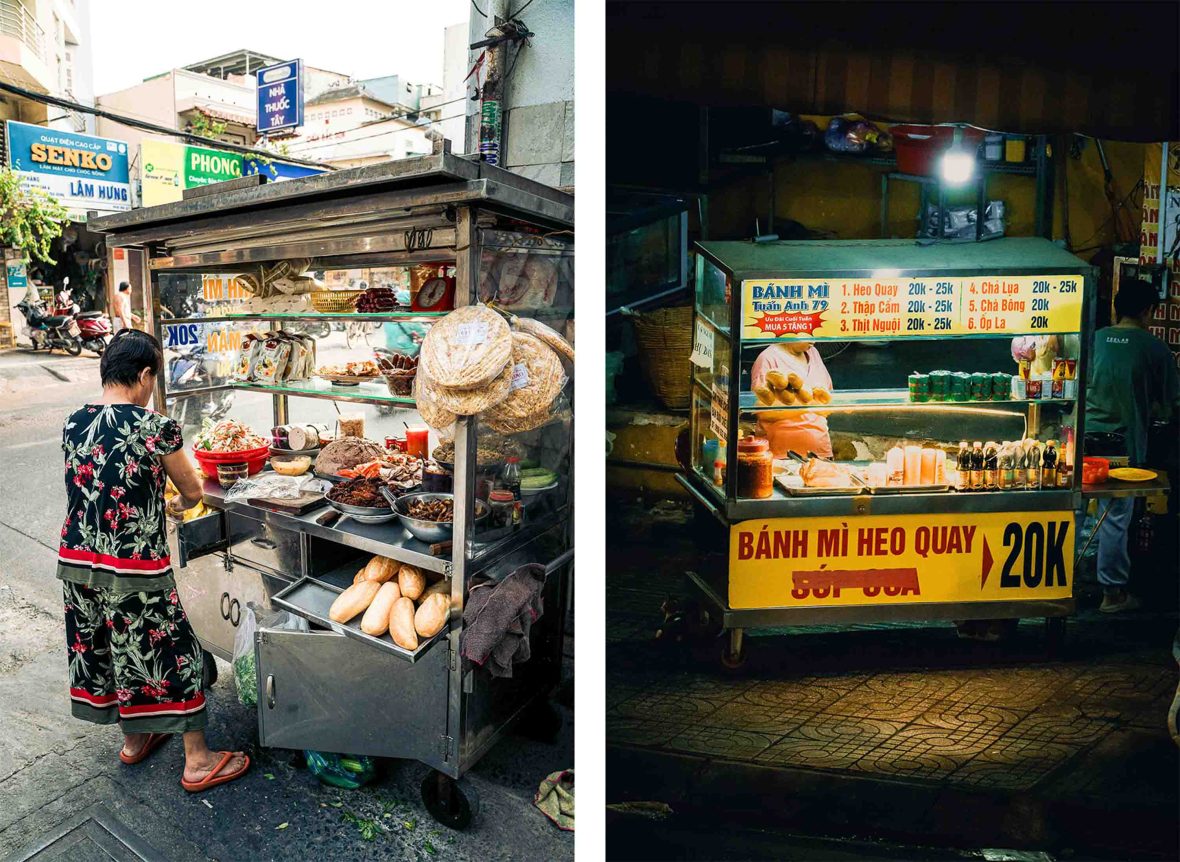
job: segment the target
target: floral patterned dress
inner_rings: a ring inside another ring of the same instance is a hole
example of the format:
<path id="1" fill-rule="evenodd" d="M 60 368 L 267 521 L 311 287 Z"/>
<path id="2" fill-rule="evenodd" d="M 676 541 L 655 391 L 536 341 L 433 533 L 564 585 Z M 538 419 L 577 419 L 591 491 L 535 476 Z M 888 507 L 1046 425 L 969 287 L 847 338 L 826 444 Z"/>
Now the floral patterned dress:
<path id="1" fill-rule="evenodd" d="M 205 697 L 201 690 L 202 652 L 175 590 L 165 530 L 164 486 L 167 481 L 160 457 L 181 450 L 183 443 L 179 425 L 165 416 L 131 404 L 85 406 L 70 416 L 62 433 L 68 506 L 61 534 L 57 574 L 63 582 L 72 712 L 76 717 L 98 723 L 121 722 L 124 732 L 184 732 L 205 727 Z"/>

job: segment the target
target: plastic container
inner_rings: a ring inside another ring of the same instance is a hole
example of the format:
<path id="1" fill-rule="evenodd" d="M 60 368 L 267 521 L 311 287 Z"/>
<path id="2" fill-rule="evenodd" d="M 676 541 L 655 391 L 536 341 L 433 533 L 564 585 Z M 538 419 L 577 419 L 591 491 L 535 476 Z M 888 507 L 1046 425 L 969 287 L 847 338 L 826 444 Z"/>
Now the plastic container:
<path id="1" fill-rule="evenodd" d="M 1082 468 L 1082 481 L 1084 485 L 1104 484 L 1109 478 L 1110 463 L 1108 459 L 1098 457 L 1089 456 L 1083 457 Z"/>
<path id="2" fill-rule="evenodd" d="M 954 143 L 955 126 L 906 125 L 893 126 L 890 131 L 893 136 L 899 172 L 912 175 L 929 176 L 937 174 L 941 155 Z M 982 131 L 965 127 L 962 131 L 962 145 L 971 150 L 976 149 L 986 136 Z"/>
<path id="3" fill-rule="evenodd" d="M 197 449 L 191 450 L 202 472 L 208 479 L 218 479 L 217 470 L 217 464 L 246 464 L 248 469 L 248 475 L 253 475 L 261 471 L 265 465 L 270 453 L 268 445 L 256 449 L 234 452 L 213 452 Z"/>
<path id="4" fill-rule="evenodd" d="M 756 437 L 748 437 L 738 440 L 738 464 L 737 495 L 741 498 L 763 499 L 773 496 L 773 456 L 767 439 Z"/>
<path id="5" fill-rule="evenodd" d="M 1005 139 L 1004 152 L 1005 150 L 1005 161 L 1011 163 L 1024 163 L 1027 159 L 1027 139 L 1021 136 L 1010 136 Z"/>

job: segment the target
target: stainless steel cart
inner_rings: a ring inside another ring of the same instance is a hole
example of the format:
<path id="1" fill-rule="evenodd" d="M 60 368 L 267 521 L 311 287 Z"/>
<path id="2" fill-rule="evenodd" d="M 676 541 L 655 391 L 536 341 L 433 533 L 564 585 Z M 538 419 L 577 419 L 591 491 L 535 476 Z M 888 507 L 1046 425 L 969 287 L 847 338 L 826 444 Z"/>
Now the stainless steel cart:
<path id="1" fill-rule="evenodd" d="M 546 426 L 511 439 L 560 475 L 557 487 L 529 501 L 521 529 L 494 538 L 480 532 L 473 519 L 477 490 L 488 478 L 475 453 L 489 431 L 477 417 L 459 419 L 455 427 L 453 548 L 441 553 L 409 536 L 398 523 L 367 525 L 346 519 L 326 527 L 322 508 L 300 515 L 226 499 L 214 480 L 204 486 L 210 515 L 170 527 L 178 589 L 203 646 L 213 654 L 228 659 L 247 604 L 286 609 L 311 621 L 308 633 L 260 627 L 256 637 L 261 745 L 415 759 L 434 769 L 423 784 L 423 799 L 439 821 L 462 828 L 479 806 L 461 777 L 517 720 L 548 711 L 546 696 L 560 679 L 564 620 L 572 571 L 572 410 L 563 410 Z M 439 262 L 454 267 L 454 305 L 492 300 L 515 315 L 541 318 L 557 328 L 573 321 L 573 208 L 571 196 L 493 167 L 444 153 L 199 197 L 92 221 L 112 249 L 140 248 L 149 263 L 142 284 L 153 330 L 164 344 L 168 361 L 154 403 L 193 426 L 201 418 L 219 419 L 231 410 L 261 430 L 290 421 L 331 423 L 341 404 L 364 413 L 368 428 L 394 435 L 414 412 L 414 402 L 375 382 L 344 389 L 319 379 L 272 385 L 234 381 L 231 371 L 243 333 L 260 327 L 316 333 L 321 354 L 340 349 L 334 327 L 348 327 L 349 345 L 418 337 L 443 311 L 434 292 L 429 309 L 375 314 L 260 309 L 234 278 L 280 261 L 294 260 L 336 286 L 358 290 L 398 276 L 395 268 Z M 327 605 L 371 554 L 380 554 L 451 578 L 452 613 L 449 627 L 411 652 L 327 620 Z M 531 630 L 532 657 L 509 679 L 495 679 L 460 656 L 463 604 L 473 576 L 501 577 L 526 562 L 547 564 L 543 616 Z M 506 292 L 504 272 L 520 270 L 518 254 L 543 263 L 544 277 L 534 290 Z"/>
<path id="2" fill-rule="evenodd" d="M 1062 617 L 1073 612 L 1074 513 L 1080 504 L 1083 403 L 1076 390 L 1085 378 L 1094 308 L 1095 269 L 1047 240 L 1029 238 L 964 244 L 903 241 L 783 242 L 708 242 L 698 244 L 690 468 L 678 477 L 717 536 L 691 580 L 704 598 L 704 614 L 727 633 L 721 660 L 731 667 L 743 661 L 745 629 L 801 625 L 923 620 L 981 620 L 1046 617 L 1052 637 L 1060 637 Z M 798 488 L 781 479 L 784 464 L 776 460 L 773 493 L 761 499 L 739 490 L 741 466 L 734 442 L 784 418 L 794 421 L 803 414 L 822 417 L 837 446 L 836 464 L 878 461 L 885 446 L 957 446 L 957 441 L 1048 438 L 1068 442 L 1078 467 L 1062 486 L 964 492 L 949 488 Z M 1055 335 L 1062 355 L 1074 359 L 1071 391 L 1040 399 L 914 401 L 906 384 L 911 372 L 941 369 L 1020 374 L 1009 352 L 1013 336 Z M 836 382 L 829 402 L 765 404 L 752 390 L 751 363 L 766 347 L 811 341 Z M 931 535 L 944 537 L 942 556 L 930 552 Z"/>

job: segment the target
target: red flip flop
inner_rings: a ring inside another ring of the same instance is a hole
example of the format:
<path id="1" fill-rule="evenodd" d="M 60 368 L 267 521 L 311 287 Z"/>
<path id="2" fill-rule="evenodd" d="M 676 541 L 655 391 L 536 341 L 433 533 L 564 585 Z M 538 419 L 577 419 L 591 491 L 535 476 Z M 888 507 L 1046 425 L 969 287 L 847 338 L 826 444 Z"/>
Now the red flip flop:
<path id="1" fill-rule="evenodd" d="M 119 753 L 119 758 L 124 764 L 133 765 L 140 763 L 148 757 L 158 748 L 169 740 L 172 734 L 156 733 L 150 733 L 148 740 L 140 751 L 135 755 L 128 755 L 122 748 Z"/>
<path id="2" fill-rule="evenodd" d="M 189 782 L 182 777 L 181 783 L 183 788 L 190 793 L 200 792 L 221 784 L 225 784 L 242 776 L 248 771 L 250 764 L 249 756 L 243 753 L 244 763 L 240 769 L 234 772 L 221 775 L 220 771 L 228 764 L 236 752 L 225 752 L 217 764 L 205 778 L 198 782 Z"/>

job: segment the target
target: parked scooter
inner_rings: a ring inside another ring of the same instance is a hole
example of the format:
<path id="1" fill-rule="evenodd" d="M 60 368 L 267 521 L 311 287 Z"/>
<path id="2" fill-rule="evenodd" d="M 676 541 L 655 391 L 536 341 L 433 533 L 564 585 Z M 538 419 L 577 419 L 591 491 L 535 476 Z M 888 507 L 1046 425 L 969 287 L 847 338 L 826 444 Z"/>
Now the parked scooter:
<path id="1" fill-rule="evenodd" d="M 64 350 L 72 356 L 79 356 L 82 350 L 81 334 L 79 325 L 72 315 L 54 315 L 49 313 L 44 303 L 27 297 L 16 306 L 25 318 L 34 350 L 42 349 L 51 350 L 56 347 Z"/>
<path id="2" fill-rule="evenodd" d="M 54 315 L 72 315 L 77 322 L 83 347 L 101 356 L 113 335 L 111 322 L 103 311 L 93 311 L 81 312 L 79 305 L 73 300 L 72 291 L 65 285 L 62 289 L 56 296 Z"/>

